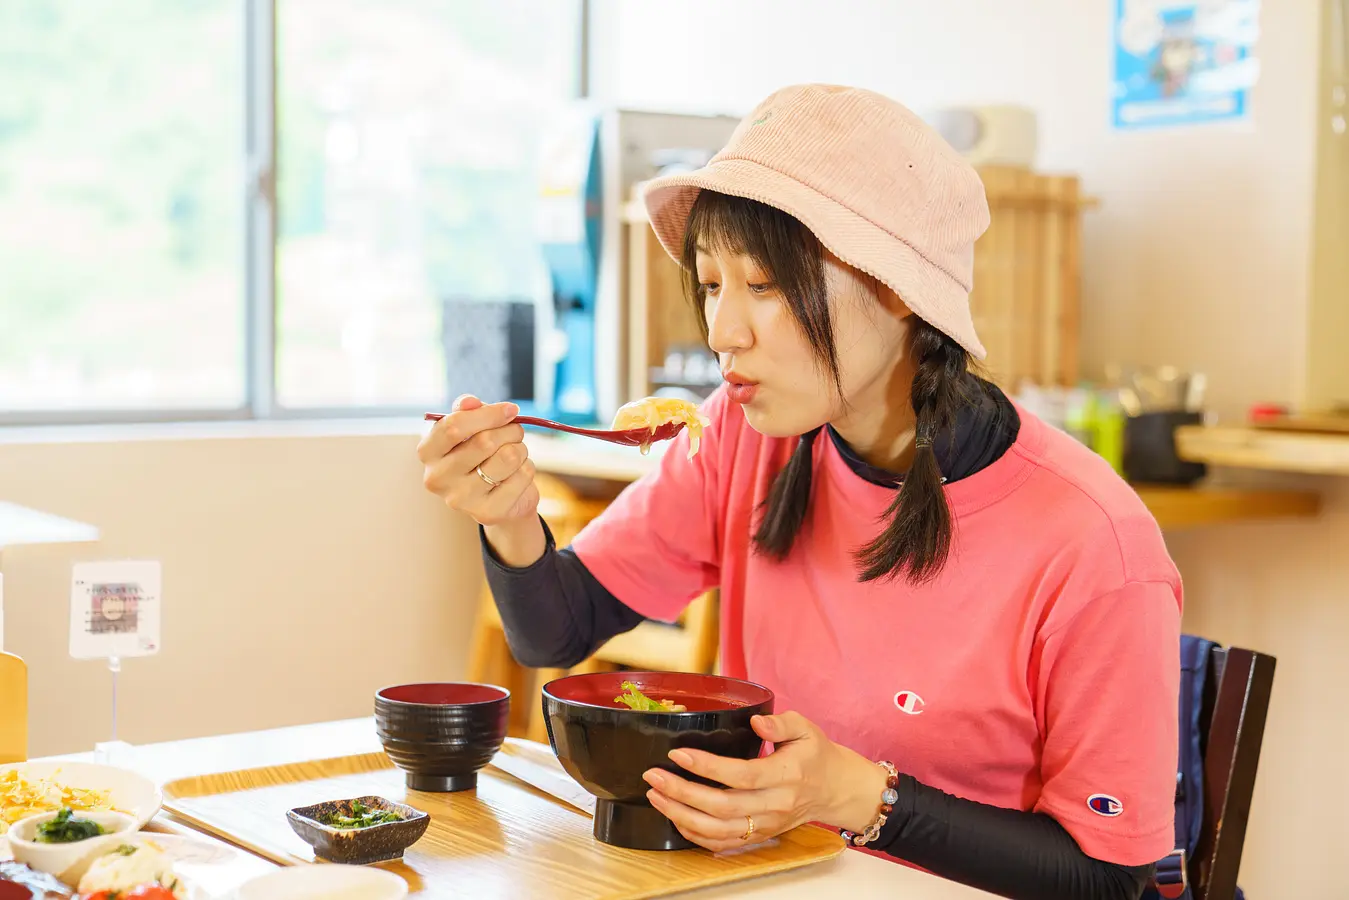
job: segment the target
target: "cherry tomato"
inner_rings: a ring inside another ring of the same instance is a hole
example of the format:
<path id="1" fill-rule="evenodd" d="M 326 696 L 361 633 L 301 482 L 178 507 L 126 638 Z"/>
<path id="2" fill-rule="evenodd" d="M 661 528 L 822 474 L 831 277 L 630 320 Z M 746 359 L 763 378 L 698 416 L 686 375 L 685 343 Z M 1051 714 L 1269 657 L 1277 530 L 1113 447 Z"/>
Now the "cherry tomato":
<path id="1" fill-rule="evenodd" d="M 148 883 L 136 887 L 127 892 L 109 891 L 100 891 L 93 893 L 79 895 L 78 900 L 175 900 L 175 896 L 170 889 L 155 883 Z"/>
<path id="2" fill-rule="evenodd" d="M 173 893 L 169 888 L 153 883 L 141 885 L 120 896 L 119 900 L 176 900 Z"/>

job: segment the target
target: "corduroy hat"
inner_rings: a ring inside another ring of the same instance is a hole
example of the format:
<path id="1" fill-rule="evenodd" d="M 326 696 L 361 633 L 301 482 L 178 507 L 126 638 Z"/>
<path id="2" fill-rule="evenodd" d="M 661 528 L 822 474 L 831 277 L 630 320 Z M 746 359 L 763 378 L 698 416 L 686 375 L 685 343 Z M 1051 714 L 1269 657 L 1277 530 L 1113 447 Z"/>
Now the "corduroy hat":
<path id="1" fill-rule="evenodd" d="M 655 234 L 668 254 L 680 261 L 688 217 L 698 193 L 704 189 L 759 201 L 797 217 L 836 257 L 890 286 L 914 313 L 958 342 L 979 360 L 987 356 L 972 322 L 968 297 L 973 284 L 973 245 L 990 224 L 984 185 L 975 170 L 939 134 L 903 105 L 875 92 L 857 88 L 814 84 L 785 87 L 765 99 L 739 124 L 725 147 L 701 170 L 652 180 L 642 194 Z"/>

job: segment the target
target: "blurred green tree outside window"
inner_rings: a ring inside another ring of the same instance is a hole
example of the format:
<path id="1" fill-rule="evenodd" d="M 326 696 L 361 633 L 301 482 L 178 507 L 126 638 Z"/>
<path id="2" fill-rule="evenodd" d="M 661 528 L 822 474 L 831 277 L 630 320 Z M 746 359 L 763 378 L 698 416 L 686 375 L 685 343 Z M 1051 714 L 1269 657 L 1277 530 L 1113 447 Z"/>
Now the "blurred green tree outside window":
<path id="1" fill-rule="evenodd" d="M 535 145 L 551 108 L 574 96 L 580 56 L 580 0 L 275 0 L 275 48 L 249 47 L 243 0 L 0 1 L 0 414 L 98 410 L 205 411 L 249 408 L 246 225 L 251 212 L 245 189 L 247 101 L 247 60 L 276 56 L 276 104 L 277 172 L 275 346 L 252 351 L 274 354 L 275 384 L 267 386 L 282 409 L 380 407 L 444 402 L 440 307 L 446 295 L 516 296 L 536 294 L 546 277 L 534 240 Z"/>

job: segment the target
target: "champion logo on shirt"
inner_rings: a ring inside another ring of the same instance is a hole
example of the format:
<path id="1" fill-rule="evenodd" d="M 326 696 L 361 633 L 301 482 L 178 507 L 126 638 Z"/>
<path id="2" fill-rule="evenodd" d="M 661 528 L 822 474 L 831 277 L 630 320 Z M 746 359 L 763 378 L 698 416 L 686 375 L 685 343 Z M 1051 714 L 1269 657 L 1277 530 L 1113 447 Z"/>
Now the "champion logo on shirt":
<path id="1" fill-rule="evenodd" d="M 1097 793 L 1087 798 L 1087 805 L 1093 812 L 1106 817 L 1116 817 L 1123 813 L 1123 804 L 1115 797 L 1105 794 Z"/>
<path id="2" fill-rule="evenodd" d="M 922 713 L 925 701 L 913 691 L 899 691 L 894 696 L 894 704 L 899 711 L 909 715 L 918 715 Z"/>

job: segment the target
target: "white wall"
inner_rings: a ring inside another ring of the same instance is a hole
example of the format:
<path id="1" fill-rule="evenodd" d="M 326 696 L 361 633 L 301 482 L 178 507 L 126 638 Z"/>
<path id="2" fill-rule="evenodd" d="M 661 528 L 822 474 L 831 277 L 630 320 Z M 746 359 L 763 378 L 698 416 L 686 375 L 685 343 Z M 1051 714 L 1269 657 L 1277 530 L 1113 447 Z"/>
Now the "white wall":
<path id="1" fill-rule="evenodd" d="M 1295 401 L 1303 364 L 1315 135 L 1317 0 L 1265 0 L 1260 51 L 1263 68 L 1250 123 L 1131 134 L 1110 131 L 1110 9 L 1107 0 L 834 0 L 687 0 L 678 4 L 633 0 L 597 0 L 595 91 L 611 101 L 639 107 L 712 107 L 740 113 L 783 84 L 804 81 L 851 83 L 885 92 L 916 109 L 947 103 L 1007 102 L 1031 105 L 1041 117 L 1041 168 L 1075 171 L 1104 206 L 1088 216 L 1084 237 L 1084 361 L 1091 375 L 1110 360 L 1195 367 L 1209 373 L 1215 409 L 1234 418 L 1255 400 Z M 1313 482 L 1330 490 L 1326 515 L 1319 521 L 1215 528 L 1168 537 L 1187 584 L 1187 629 L 1278 655 L 1278 676 L 1241 881 L 1253 897 L 1341 898 L 1349 896 L 1339 867 L 1349 836 L 1341 811 L 1349 802 L 1343 747 L 1349 744 L 1349 719 L 1338 703 L 1349 683 L 1349 561 L 1349 482 Z"/>

